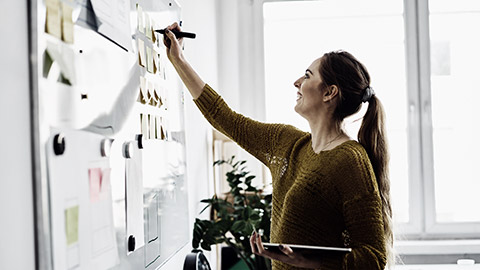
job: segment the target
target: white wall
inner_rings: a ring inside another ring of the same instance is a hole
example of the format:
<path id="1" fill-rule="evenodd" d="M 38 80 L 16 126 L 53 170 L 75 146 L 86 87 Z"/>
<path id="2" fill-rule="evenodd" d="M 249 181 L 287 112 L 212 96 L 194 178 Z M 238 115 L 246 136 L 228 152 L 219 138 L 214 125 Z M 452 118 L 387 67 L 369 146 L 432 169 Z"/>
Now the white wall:
<path id="1" fill-rule="evenodd" d="M 263 31 L 261 1 L 217 0 L 218 61 L 218 91 L 232 109 L 246 116 L 259 121 L 265 121 L 265 108 L 263 56 Z M 235 155 L 240 160 L 247 160 L 248 170 L 258 177 L 254 180 L 253 185 L 262 185 L 263 166 L 256 158 L 241 149 Z"/>
<path id="2" fill-rule="evenodd" d="M 200 200 L 206 198 L 213 196 L 213 160 L 210 155 L 212 146 L 212 131 L 210 126 L 201 114 L 193 102 L 191 96 L 185 89 L 186 117 L 187 166 L 189 197 L 190 225 L 190 238 L 193 227 L 193 223 L 198 214 L 205 204 L 200 204 Z M 218 86 L 217 61 L 216 0 L 179 0 L 182 10 L 183 30 L 197 33 L 197 38 L 193 40 L 185 39 L 185 56 L 206 83 L 216 88 Z M 183 267 L 185 256 L 192 250 L 191 243 L 190 243 L 168 261 L 161 269 L 170 270 L 177 270 Z M 216 253 L 214 251 L 205 253 L 213 269 L 215 269 Z M 208 218 L 207 210 L 200 218 Z"/>
<path id="3" fill-rule="evenodd" d="M 8 3 L 8 7 L 0 8 L 0 35 L 2 39 L 0 46 L 0 123 L 1 127 L 0 138 L 0 250 L 0 269 L 35 269 L 33 196 L 32 181 L 30 131 L 29 71 L 28 66 L 28 60 L 27 1 L 13 1 Z"/>

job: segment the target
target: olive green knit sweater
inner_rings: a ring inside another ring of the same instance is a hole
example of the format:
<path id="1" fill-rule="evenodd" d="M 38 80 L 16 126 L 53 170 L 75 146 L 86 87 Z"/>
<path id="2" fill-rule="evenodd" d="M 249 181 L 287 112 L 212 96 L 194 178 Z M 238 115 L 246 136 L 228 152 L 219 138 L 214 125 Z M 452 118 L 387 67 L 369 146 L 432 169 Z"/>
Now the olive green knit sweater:
<path id="1" fill-rule="evenodd" d="M 278 243 L 343 247 L 347 246 L 353 248 L 351 253 L 322 258 L 324 265 L 319 269 L 384 269 L 386 262 L 386 248 L 383 225 L 381 201 L 373 170 L 366 151 L 358 142 L 351 140 L 340 145 L 331 150 L 314 153 L 311 143 L 311 134 L 299 130 L 291 126 L 279 124 L 268 124 L 257 122 L 232 111 L 218 94 L 206 84 L 203 93 L 194 101 L 210 123 L 217 129 L 232 139 L 266 165 L 271 170 L 273 185 L 273 202 L 271 232 L 271 242 Z M 303 269 L 273 260 L 273 270 L 284 270 Z"/>

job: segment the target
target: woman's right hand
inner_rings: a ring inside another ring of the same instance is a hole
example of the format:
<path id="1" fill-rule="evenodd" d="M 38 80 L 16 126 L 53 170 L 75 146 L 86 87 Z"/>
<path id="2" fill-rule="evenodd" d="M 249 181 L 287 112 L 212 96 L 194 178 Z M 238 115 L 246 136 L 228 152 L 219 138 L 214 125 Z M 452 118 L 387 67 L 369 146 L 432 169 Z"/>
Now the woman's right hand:
<path id="1" fill-rule="evenodd" d="M 183 44 L 183 38 L 179 38 L 178 40 L 171 30 L 181 31 L 181 27 L 175 22 L 174 23 L 166 28 L 166 32 L 164 35 L 164 45 L 166 46 L 167 50 L 167 55 L 169 59 L 174 65 L 180 61 L 183 60 L 183 50 L 182 52 Z"/>
<path id="2" fill-rule="evenodd" d="M 166 32 L 164 36 L 164 43 L 167 48 L 167 55 L 181 79 L 188 89 L 194 99 L 198 98 L 202 94 L 205 83 L 199 76 L 184 57 L 183 54 L 183 38 L 177 39 L 171 30 L 181 31 L 180 27 L 176 22 L 166 28 Z"/>

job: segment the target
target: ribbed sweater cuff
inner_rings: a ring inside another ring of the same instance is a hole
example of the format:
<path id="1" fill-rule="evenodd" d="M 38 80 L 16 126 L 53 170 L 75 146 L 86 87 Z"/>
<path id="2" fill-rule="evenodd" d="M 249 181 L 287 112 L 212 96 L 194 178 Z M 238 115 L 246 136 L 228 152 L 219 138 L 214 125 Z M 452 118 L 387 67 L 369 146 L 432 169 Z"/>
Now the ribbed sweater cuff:
<path id="1" fill-rule="evenodd" d="M 219 97 L 219 95 L 207 84 L 206 83 L 201 94 L 197 99 L 194 99 L 195 104 L 197 105 L 200 110 L 204 112 L 208 111 Z"/>

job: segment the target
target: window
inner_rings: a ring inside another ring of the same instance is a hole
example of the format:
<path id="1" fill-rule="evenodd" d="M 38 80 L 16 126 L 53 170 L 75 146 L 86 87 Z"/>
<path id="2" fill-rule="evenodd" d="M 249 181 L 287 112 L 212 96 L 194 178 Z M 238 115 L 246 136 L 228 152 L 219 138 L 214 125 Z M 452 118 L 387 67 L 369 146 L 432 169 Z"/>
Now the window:
<path id="1" fill-rule="evenodd" d="M 452 1 L 444 0 L 431 1 L 429 11 L 427 1 L 337 0 L 317 1 L 263 1 L 266 114 L 266 121 L 288 123 L 309 131 L 308 123 L 294 112 L 296 93 L 293 83 L 315 59 L 330 51 L 342 49 L 350 52 L 366 65 L 372 78 L 372 86 L 383 103 L 387 114 L 387 125 L 391 155 L 390 167 L 392 198 L 397 229 L 408 237 L 417 238 L 426 236 L 434 238 L 472 237 L 480 232 L 480 212 L 474 212 L 472 205 L 480 205 L 480 196 L 476 196 L 480 189 L 480 178 L 476 177 L 475 164 L 480 164 L 480 147 L 475 142 L 475 137 L 480 131 L 474 120 L 480 113 L 480 106 L 474 106 L 480 95 L 480 76 L 475 75 L 479 70 L 472 64 L 480 61 L 480 35 L 472 29 L 480 24 L 480 2 L 473 0 Z M 359 126 L 364 110 L 347 120 L 347 131 L 355 139 Z"/>
<path id="2" fill-rule="evenodd" d="M 480 189 L 480 178 L 476 168 L 480 161 L 479 155 L 480 145 L 476 143 L 476 137 L 480 130 L 477 120 L 480 113 L 480 108 L 477 103 L 480 97 L 480 78 L 477 65 L 480 61 L 480 32 L 469 30 L 474 26 L 480 25 L 480 2 L 473 0 L 450 1 L 444 0 L 429 1 L 429 7 L 431 74 L 431 100 L 433 152 L 435 217 L 432 224 L 471 224 L 480 222 L 480 211 L 476 210 L 474 205 L 480 205 L 480 197 L 477 193 Z"/>

